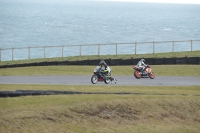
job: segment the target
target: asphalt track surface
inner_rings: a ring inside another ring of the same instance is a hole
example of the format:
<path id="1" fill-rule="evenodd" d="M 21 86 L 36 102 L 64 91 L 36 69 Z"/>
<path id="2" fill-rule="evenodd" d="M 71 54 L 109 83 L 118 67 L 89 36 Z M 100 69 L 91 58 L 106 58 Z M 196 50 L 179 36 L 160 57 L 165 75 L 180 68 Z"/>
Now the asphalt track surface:
<path id="1" fill-rule="evenodd" d="M 126 86 L 200 86 L 200 77 L 193 77 L 173 76 L 156 76 L 155 79 L 145 78 L 137 79 L 133 76 L 115 76 L 113 77 L 117 79 L 117 84 L 113 84 L 109 83 L 110 84 L 106 84 L 103 82 L 97 82 L 97 84 L 92 84 L 91 81 L 91 76 L 0 76 L 0 84 L 44 84 L 63 85 L 99 85 Z"/>

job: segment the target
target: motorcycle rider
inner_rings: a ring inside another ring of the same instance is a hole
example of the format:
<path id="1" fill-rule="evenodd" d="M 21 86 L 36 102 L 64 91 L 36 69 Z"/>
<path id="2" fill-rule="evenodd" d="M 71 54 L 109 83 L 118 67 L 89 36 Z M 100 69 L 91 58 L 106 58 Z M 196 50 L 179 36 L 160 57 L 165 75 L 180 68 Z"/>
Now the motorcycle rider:
<path id="1" fill-rule="evenodd" d="M 103 59 L 102 62 L 101 60 L 99 64 L 101 68 L 104 67 L 103 71 L 104 70 L 103 72 L 107 75 L 111 75 L 110 74 L 111 71 L 109 67 Z"/>
<path id="2" fill-rule="evenodd" d="M 108 66 L 104 60 L 103 60 L 101 61 L 100 61 L 99 65 L 102 67 L 100 68 L 104 67 L 103 72 L 103 73 L 107 74 L 105 75 L 107 76 L 111 79 L 111 83 L 113 83 L 113 81 L 114 81 L 116 85 L 117 80 L 116 79 L 111 77 L 111 70 L 109 66 Z"/>
<path id="3" fill-rule="evenodd" d="M 142 60 L 138 61 L 137 65 L 141 70 L 142 74 L 145 70 L 146 65 L 147 66 L 144 62 L 145 62 L 145 59 L 140 59 Z"/>

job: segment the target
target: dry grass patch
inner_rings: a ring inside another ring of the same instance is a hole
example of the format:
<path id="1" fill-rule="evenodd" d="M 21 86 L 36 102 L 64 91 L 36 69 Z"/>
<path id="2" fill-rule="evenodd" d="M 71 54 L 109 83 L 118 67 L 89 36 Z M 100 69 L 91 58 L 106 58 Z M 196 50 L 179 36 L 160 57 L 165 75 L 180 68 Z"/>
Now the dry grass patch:
<path id="1" fill-rule="evenodd" d="M 109 120 L 111 124 L 112 123 L 119 124 L 125 123 L 130 124 L 136 124 L 145 123 L 147 124 L 152 121 L 162 121 L 162 123 L 170 124 L 172 122 L 178 122 L 182 124 L 186 124 L 199 123 L 200 121 L 200 113 L 199 109 L 200 105 L 200 101 L 192 100 L 185 100 L 177 98 L 172 98 L 171 100 L 165 99 L 156 98 L 154 99 L 143 99 L 135 100 L 137 99 L 116 100 L 118 99 L 108 101 L 100 102 L 87 102 L 79 105 L 79 104 L 72 108 L 70 110 L 82 116 L 82 118 L 93 117 L 95 118 Z"/>

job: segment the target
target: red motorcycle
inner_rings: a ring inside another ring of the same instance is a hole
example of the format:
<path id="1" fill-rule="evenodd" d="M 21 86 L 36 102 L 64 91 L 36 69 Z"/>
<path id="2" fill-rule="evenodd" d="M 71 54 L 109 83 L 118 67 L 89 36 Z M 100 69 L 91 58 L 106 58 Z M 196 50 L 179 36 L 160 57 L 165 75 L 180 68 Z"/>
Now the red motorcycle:
<path id="1" fill-rule="evenodd" d="M 152 68 L 148 65 L 145 66 L 145 68 L 143 72 L 141 71 L 141 67 L 140 69 L 137 65 L 135 66 L 133 66 L 134 71 L 135 69 L 134 74 L 135 78 L 139 79 L 146 76 L 151 77 L 149 78 L 154 79 L 155 78 L 155 74 L 152 72 Z"/>

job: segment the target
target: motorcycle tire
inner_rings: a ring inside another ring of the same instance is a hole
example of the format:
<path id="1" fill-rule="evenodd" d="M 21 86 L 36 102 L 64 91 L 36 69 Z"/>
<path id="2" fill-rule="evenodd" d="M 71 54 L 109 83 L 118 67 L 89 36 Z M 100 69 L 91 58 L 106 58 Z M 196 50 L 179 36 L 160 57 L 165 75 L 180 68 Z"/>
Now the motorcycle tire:
<path id="1" fill-rule="evenodd" d="M 135 78 L 140 79 L 141 77 L 141 75 L 139 71 L 134 71 L 134 74 Z"/>
<path id="2" fill-rule="evenodd" d="M 111 81 L 110 80 L 109 78 L 105 78 L 104 80 L 105 84 L 107 84 Z"/>
<path id="3" fill-rule="evenodd" d="M 149 79 L 154 79 L 155 78 L 155 74 L 152 72 L 150 73 L 148 73 L 148 76 L 151 78 Z"/>
<path id="4" fill-rule="evenodd" d="M 97 75 L 93 75 L 91 78 L 91 82 L 94 84 L 96 84 L 98 81 L 98 76 Z"/>

